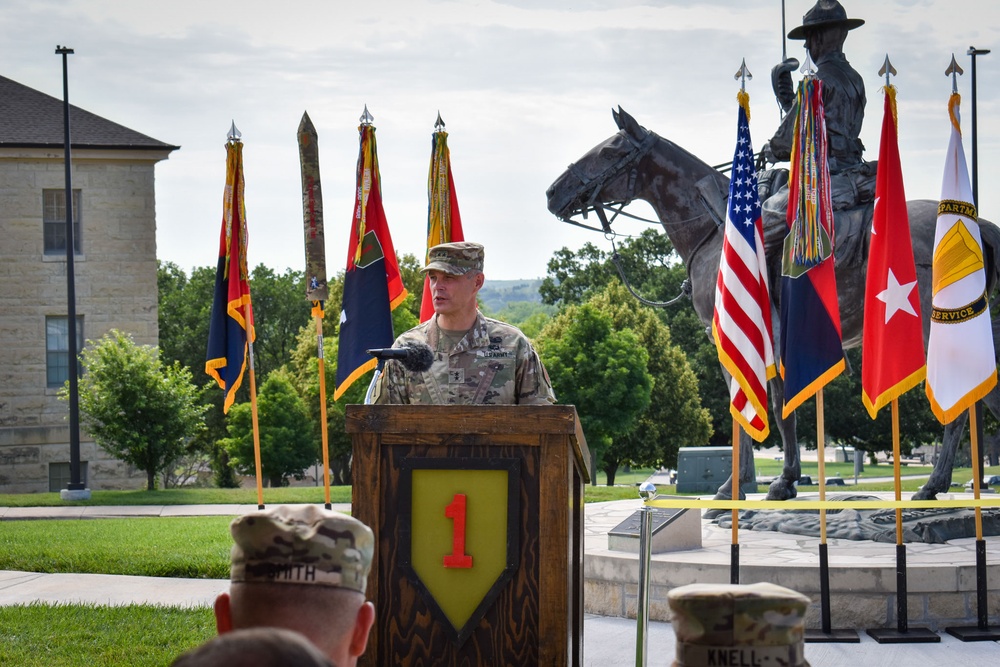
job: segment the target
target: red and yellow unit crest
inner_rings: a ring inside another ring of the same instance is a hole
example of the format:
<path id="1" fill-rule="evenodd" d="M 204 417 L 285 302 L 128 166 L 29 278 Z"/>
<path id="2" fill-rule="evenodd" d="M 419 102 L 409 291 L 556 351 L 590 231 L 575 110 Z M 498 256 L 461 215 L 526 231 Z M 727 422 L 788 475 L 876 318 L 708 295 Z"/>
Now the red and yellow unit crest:
<path id="1" fill-rule="evenodd" d="M 520 461 L 516 459 L 447 459 L 428 458 L 403 460 L 400 492 L 403 532 L 400 553 L 407 576 L 429 605 L 453 631 L 456 644 L 463 644 L 492 605 L 519 565 L 519 542 L 517 520 L 519 513 Z"/>

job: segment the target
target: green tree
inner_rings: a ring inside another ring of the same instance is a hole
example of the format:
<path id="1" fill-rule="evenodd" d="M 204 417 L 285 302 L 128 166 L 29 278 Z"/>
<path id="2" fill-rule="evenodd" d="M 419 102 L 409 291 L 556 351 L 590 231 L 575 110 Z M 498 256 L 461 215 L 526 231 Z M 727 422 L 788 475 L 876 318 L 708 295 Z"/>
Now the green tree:
<path id="1" fill-rule="evenodd" d="M 250 279 L 256 339 L 254 345 L 256 375 L 259 380 L 289 361 L 295 337 L 300 328 L 311 321 L 311 303 L 305 299 L 304 272 L 288 269 L 281 275 L 261 263 L 252 272 Z"/>
<path id="2" fill-rule="evenodd" d="M 352 443 L 345 429 L 345 409 L 347 404 L 362 403 L 372 377 L 372 370 L 356 380 L 338 401 L 333 400 L 336 383 L 336 368 L 339 334 L 336 324 L 340 318 L 331 317 L 329 309 L 323 321 L 325 382 L 327 411 L 327 430 L 332 484 L 351 484 Z M 321 422 L 317 335 L 315 325 L 300 328 L 296 337 L 289 368 L 295 379 L 295 384 L 306 404 L 312 426 L 312 434 L 317 447 L 321 447 Z M 394 334 L 398 335 L 418 324 L 419 303 L 415 310 L 412 306 L 418 292 L 412 292 L 392 314 Z M 336 304 L 334 312 L 339 313 L 343 290 L 344 275 L 341 271 L 329 285 L 331 298 L 329 303 Z M 419 269 L 413 256 L 407 254 L 401 261 L 401 270 L 405 281 L 417 274 Z"/>
<path id="3" fill-rule="evenodd" d="M 556 395 L 561 403 L 576 405 L 590 447 L 593 463 L 602 467 L 612 466 L 612 479 L 619 458 L 613 454 L 605 460 L 605 454 L 615 441 L 633 429 L 639 416 L 649 404 L 652 379 L 647 369 L 648 355 L 631 329 L 614 330 L 611 317 L 591 304 L 568 307 L 544 329 L 539 340 L 540 355 L 549 373 Z"/>
<path id="4" fill-rule="evenodd" d="M 209 454 L 216 483 L 220 486 L 234 486 L 238 483 L 228 462 L 228 453 L 218 443 L 227 436 L 227 418 L 222 412 L 222 390 L 204 371 L 211 313 L 217 271 L 216 267 L 202 267 L 193 269 L 189 278 L 175 263 L 161 262 L 158 266 L 159 308 L 159 340 L 161 355 L 167 362 L 175 360 L 189 368 L 201 387 L 202 402 L 211 404 L 206 420 L 206 429 L 197 436 L 197 446 Z M 311 305 L 304 297 L 303 272 L 288 269 L 281 275 L 260 263 L 251 273 L 251 291 L 255 320 L 256 341 L 254 346 L 256 378 L 258 383 L 262 382 L 270 371 L 287 363 L 297 330 L 309 322 Z M 249 375 L 237 392 L 237 402 L 249 401 Z"/>
<path id="5" fill-rule="evenodd" d="M 193 268 L 190 277 L 173 262 L 158 262 L 158 282 L 159 302 L 158 313 L 160 357 L 167 363 L 177 361 L 188 368 L 200 384 L 205 377 L 204 369 L 216 271 L 214 267 Z"/>
<path id="6" fill-rule="evenodd" d="M 289 475 L 301 480 L 305 468 L 316 463 L 319 453 L 311 432 L 312 428 L 305 403 L 295 389 L 292 376 L 282 368 L 270 373 L 258 392 L 258 421 L 262 475 L 270 486 L 286 486 Z M 231 406 L 227 425 L 229 436 L 221 442 L 228 452 L 230 464 L 241 474 L 255 474 L 255 460 L 251 405 L 246 402 Z"/>
<path id="7" fill-rule="evenodd" d="M 98 445 L 116 457 L 146 472 L 148 490 L 155 489 L 155 474 L 166 469 L 185 452 L 185 447 L 203 427 L 202 416 L 206 408 L 198 400 L 197 388 L 192 384 L 190 371 L 176 362 L 170 365 L 163 364 L 155 347 L 136 345 L 130 335 L 113 329 L 96 343 L 89 341 L 81 356 L 85 372 L 79 383 L 79 398 L 81 421 Z M 68 400 L 68 387 L 60 391 L 60 397 Z"/>
<path id="8" fill-rule="evenodd" d="M 653 380 L 650 404 L 638 419 L 635 427 L 622 437 L 616 438 L 613 446 L 605 455 L 605 470 L 624 462 L 642 466 L 653 465 L 676 468 L 678 448 L 685 446 L 701 446 L 707 443 L 712 432 L 711 414 L 702 406 L 698 388 L 698 381 L 683 351 L 671 341 L 671 329 L 662 323 L 653 309 L 634 303 L 622 284 L 612 283 L 589 302 L 611 316 L 614 329 L 632 329 L 649 355 L 647 368 Z M 613 484 L 614 471 L 608 473 L 608 484 Z"/>
<path id="9" fill-rule="evenodd" d="M 618 256 L 623 270 L 635 290 L 644 297 L 653 300 L 665 300 L 679 293 L 681 284 L 686 277 L 686 272 L 668 237 L 660 231 L 651 228 L 645 230 L 638 236 L 624 239 L 617 247 Z M 612 253 L 603 251 L 591 243 L 587 243 L 575 252 L 565 247 L 555 253 L 548 263 L 548 274 L 539 288 L 543 303 L 554 305 L 580 304 L 612 281 L 620 281 L 619 272 L 612 260 Z"/>
<path id="10" fill-rule="evenodd" d="M 728 444 L 731 427 L 729 408 L 729 395 L 713 341 L 693 308 L 689 299 L 683 299 L 669 307 L 656 309 L 656 315 L 670 328 L 672 340 L 687 356 L 689 363 L 697 378 L 702 404 L 710 413 L 712 420 L 711 444 Z M 657 229 L 650 228 L 643 231 L 639 236 L 623 240 L 617 247 L 620 263 L 632 287 L 643 297 L 653 301 L 666 301 L 678 295 L 687 276 L 685 268 L 667 236 Z M 559 305 L 581 303 L 610 284 L 621 284 L 621 278 L 609 252 L 604 252 L 589 242 L 575 252 L 567 248 L 557 251 L 548 263 L 548 274 L 539 290 L 544 303 Z M 625 300 L 636 306 L 640 305 L 633 295 L 628 295 Z"/>

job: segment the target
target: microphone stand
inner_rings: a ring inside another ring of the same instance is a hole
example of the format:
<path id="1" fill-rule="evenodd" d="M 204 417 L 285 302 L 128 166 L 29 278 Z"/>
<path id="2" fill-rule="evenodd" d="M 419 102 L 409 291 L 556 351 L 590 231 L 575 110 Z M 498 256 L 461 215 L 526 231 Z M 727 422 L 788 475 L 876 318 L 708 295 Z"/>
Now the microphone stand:
<path id="1" fill-rule="evenodd" d="M 366 392 L 363 404 L 368 405 L 372 404 L 372 397 L 376 386 L 382 373 L 382 368 L 384 364 L 384 361 L 380 361 L 373 375 L 373 377 Z"/>

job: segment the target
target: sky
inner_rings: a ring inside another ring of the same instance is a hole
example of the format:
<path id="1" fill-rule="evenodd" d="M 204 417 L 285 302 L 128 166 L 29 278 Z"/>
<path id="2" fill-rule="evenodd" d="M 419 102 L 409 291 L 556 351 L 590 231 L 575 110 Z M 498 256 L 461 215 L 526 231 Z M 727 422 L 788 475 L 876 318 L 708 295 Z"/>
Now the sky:
<path id="1" fill-rule="evenodd" d="M 582 0 L 576 1 L 298 0 L 5 0 L 0 15 L 0 74 L 62 99 L 62 66 L 54 47 L 68 45 L 70 103 L 180 148 L 156 167 L 157 257 L 185 269 L 215 265 L 222 211 L 226 135 L 233 120 L 243 136 L 250 265 L 304 271 L 301 189 L 296 130 L 305 111 L 318 130 L 329 276 L 345 267 L 358 157 L 358 120 L 365 106 L 375 118 L 384 205 L 396 251 L 422 257 L 426 245 L 427 179 L 434 122 L 439 112 L 446 124 L 453 171 L 466 239 L 485 244 L 487 279 L 542 278 L 553 252 L 591 242 L 609 251 L 605 237 L 563 223 L 547 211 L 545 191 L 572 161 L 617 131 L 610 110 L 620 105 L 643 125 L 715 165 L 731 160 L 735 143 L 738 82 L 733 78 L 743 58 L 754 77 L 749 83 L 753 144 L 758 151 L 780 122 L 768 72 L 782 58 L 781 0 Z M 887 53 L 898 74 L 899 141 L 907 198 L 938 198 L 949 131 L 946 105 L 953 85 L 944 73 L 954 53 L 965 74 L 959 78 L 966 154 L 971 162 L 971 46 L 996 52 L 977 57 L 978 154 L 981 216 L 1000 221 L 1000 4 L 995 0 L 844 0 L 848 16 L 867 20 L 846 39 L 845 54 L 865 80 L 868 102 L 862 135 L 868 160 L 877 160 L 884 82 L 878 74 Z M 786 32 L 798 25 L 815 0 L 785 0 Z M 788 55 L 804 60 L 802 41 L 785 40 Z M 646 224 L 615 224 L 622 234 L 638 233 Z M 651 216 L 651 209 L 639 201 L 629 211 Z"/>

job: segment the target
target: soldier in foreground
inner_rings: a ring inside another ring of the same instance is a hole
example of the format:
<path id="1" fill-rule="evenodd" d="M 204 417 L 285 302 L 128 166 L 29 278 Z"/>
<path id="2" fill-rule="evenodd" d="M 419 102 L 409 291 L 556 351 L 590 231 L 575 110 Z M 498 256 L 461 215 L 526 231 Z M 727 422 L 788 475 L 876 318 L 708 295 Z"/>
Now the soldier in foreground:
<path id="1" fill-rule="evenodd" d="M 218 634 L 241 629 L 259 627 L 278 627 L 300 632 L 340 667 L 352 667 L 365 650 L 374 617 L 374 606 L 364 597 L 373 555 L 374 537 L 370 529 L 354 518 L 313 505 L 298 507 L 281 506 L 245 515 L 233 521 L 230 528 L 234 541 L 231 557 L 231 584 L 229 592 L 220 594 L 214 604 Z"/>
<path id="2" fill-rule="evenodd" d="M 241 667 L 335 667 L 329 659 L 299 633 L 277 628 L 254 628 L 243 630 L 236 630 L 214 638 L 180 656 L 171 663 L 171 667 L 217 667 L 221 665 L 237 665 Z"/>
<path id="3" fill-rule="evenodd" d="M 676 657 L 671 667 L 707 667 L 713 665 L 729 665 L 799 667 L 810 667 L 804 656 L 804 617 L 810 603 L 809 598 L 790 589 L 768 583 L 757 583 L 750 585 L 716 584 L 692 584 L 672 589 L 667 595 L 676 637 Z"/>
<path id="4" fill-rule="evenodd" d="M 484 283 L 484 250 L 482 244 L 458 242 L 438 245 L 430 249 L 428 263 L 422 270 L 428 274 L 435 313 L 430 319 L 398 337 L 393 347 L 428 346 L 434 360 L 429 370 L 422 372 L 408 371 L 399 361 L 387 361 L 373 397 L 373 403 L 406 404 L 551 404 L 556 400 L 547 374 L 530 341 L 516 327 L 483 316 L 477 306 L 476 295 Z"/>

